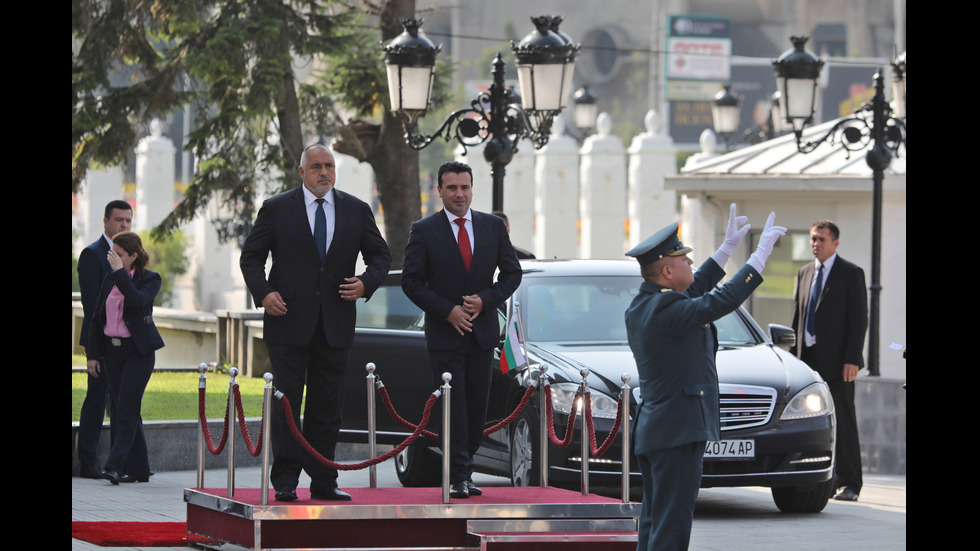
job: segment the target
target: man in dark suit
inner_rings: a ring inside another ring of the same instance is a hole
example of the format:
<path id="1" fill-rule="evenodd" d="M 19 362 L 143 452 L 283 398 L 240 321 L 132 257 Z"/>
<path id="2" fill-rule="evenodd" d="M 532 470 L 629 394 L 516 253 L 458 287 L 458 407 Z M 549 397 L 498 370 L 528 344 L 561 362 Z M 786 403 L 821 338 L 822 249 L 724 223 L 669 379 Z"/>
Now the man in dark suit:
<path id="1" fill-rule="evenodd" d="M 514 246 L 515 251 L 516 255 L 519 260 L 528 259 L 536 259 L 536 256 L 534 254 L 527 250 Z M 506 227 L 509 235 L 510 231 L 509 224 L 509 220 L 506 214 L 502 211 L 493 211 L 492 214 L 500 218 L 504 221 Z"/>
<path id="2" fill-rule="evenodd" d="M 834 499 L 845 501 L 857 501 L 862 485 L 862 468 L 854 399 L 854 382 L 860 368 L 864 365 L 863 354 L 865 333 L 868 325 L 868 307 L 864 273 L 862 269 L 838 256 L 836 252 L 839 245 L 839 229 L 831 220 L 818 220 L 810 229 L 811 248 L 816 260 L 800 268 L 794 299 L 794 313 L 793 324 L 797 337 L 794 353 L 822 376 L 827 383 L 834 402 L 837 422 L 835 475 L 835 486 L 841 489 Z"/>
<path id="3" fill-rule="evenodd" d="M 440 385 L 443 371 L 452 374 L 450 448 L 451 498 L 465 498 L 483 493 L 472 481 L 472 459 L 480 444 L 486 416 L 491 375 L 492 352 L 501 337 L 496 309 L 517 289 L 522 277 L 522 272 L 502 220 L 492 215 L 471 210 L 472 192 L 472 169 L 464 163 L 448 162 L 439 167 L 437 188 L 445 209 L 413 223 L 406 249 L 401 285 L 408 297 L 426 313 L 425 333 L 432 366 L 434 384 Z M 495 283 L 493 273 L 500 269 Z"/>
<path id="4" fill-rule="evenodd" d="M 104 211 L 104 233 L 94 242 L 86 247 L 79 256 L 77 268 L 84 317 L 82 324 L 79 344 L 83 347 L 88 347 L 90 330 L 93 316 L 98 306 L 99 290 L 106 275 L 111 272 L 107 258 L 112 242 L 112 236 L 131 229 L 133 217 L 132 207 L 124 200 L 114 200 L 107 204 Z M 96 369 L 96 375 L 89 374 L 86 396 L 80 413 L 77 450 L 83 478 L 101 479 L 102 470 L 97 464 L 98 445 L 105 415 L 108 387 L 107 377 L 102 376 L 101 367 Z"/>
<path id="5" fill-rule="evenodd" d="M 336 175 L 333 155 L 324 145 L 315 144 L 304 150 L 299 169 L 303 185 L 266 200 L 261 209 L 241 252 L 240 265 L 246 283 L 256 302 L 264 307 L 264 335 L 273 369 L 275 387 L 288 398 L 296 425 L 300 426 L 299 413 L 306 384 L 307 394 L 302 431 L 307 441 L 322 455 L 333 460 L 343 409 L 343 379 L 354 334 L 357 298 L 369 299 L 387 274 L 391 261 L 389 250 L 378 229 L 371 208 L 365 202 L 334 188 Z M 278 402 L 272 410 L 274 461 L 270 477 L 278 501 L 295 501 L 300 470 L 305 469 L 311 478 L 311 496 L 315 499 L 350 500 L 350 496 L 337 488 L 337 471 L 320 464 L 301 448 L 289 432 L 283 408 Z M 366 271 L 359 276 L 353 275 L 358 254 L 363 255 Z M 274 260 L 267 278 L 265 265 L 270 251 Z"/>
<path id="6" fill-rule="evenodd" d="M 688 549 L 695 502 L 700 485 L 706 442 L 720 440 L 719 396 L 716 366 L 717 334 L 713 322 L 736 309 L 762 281 L 761 273 L 776 241 L 787 230 L 774 224 L 774 212 L 769 218 L 759 240 L 758 248 L 732 279 L 720 288 L 714 288 L 724 275 L 723 267 L 750 228 L 745 217 L 738 217 L 733 203 L 726 238 L 720 248 L 693 274 L 688 254 L 692 249 L 683 245 L 678 238 L 676 223 L 664 228 L 627 253 L 639 260 L 644 281 L 625 314 L 628 341 L 636 362 L 640 381 L 641 397 L 633 430 L 634 450 L 643 478 L 643 497 L 638 532 L 638 551 Z"/>

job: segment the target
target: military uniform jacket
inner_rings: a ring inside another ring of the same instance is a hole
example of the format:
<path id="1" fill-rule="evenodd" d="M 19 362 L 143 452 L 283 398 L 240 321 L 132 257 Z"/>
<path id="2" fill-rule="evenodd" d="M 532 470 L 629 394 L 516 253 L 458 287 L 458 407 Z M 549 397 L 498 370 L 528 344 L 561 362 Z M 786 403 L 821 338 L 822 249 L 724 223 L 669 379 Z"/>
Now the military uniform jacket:
<path id="1" fill-rule="evenodd" d="M 720 440 L 718 380 L 715 363 L 717 336 L 712 322 L 735 310 L 763 280 L 760 274 L 747 264 L 732 279 L 720 288 L 712 290 L 725 274 L 713 259 L 708 259 L 695 274 L 694 284 L 683 294 L 645 281 L 625 314 L 629 344 L 635 358 L 640 379 L 642 401 L 633 427 L 634 453 L 639 454 L 676 447 L 687 443 Z"/>

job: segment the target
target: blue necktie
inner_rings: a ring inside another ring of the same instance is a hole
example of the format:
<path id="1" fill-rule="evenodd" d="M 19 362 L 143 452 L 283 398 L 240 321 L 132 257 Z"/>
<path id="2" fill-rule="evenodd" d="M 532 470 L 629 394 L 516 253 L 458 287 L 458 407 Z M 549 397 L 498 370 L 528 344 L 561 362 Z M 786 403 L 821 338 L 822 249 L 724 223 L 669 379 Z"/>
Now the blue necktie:
<path id="1" fill-rule="evenodd" d="M 806 332 L 811 335 L 815 336 L 815 314 L 816 306 L 822 291 L 822 276 L 823 264 L 821 263 L 818 267 L 818 271 L 816 275 L 816 279 L 811 289 L 810 295 L 808 303 L 806 322 Z"/>
<path id="2" fill-rule="evenodd" d="M 326 217 L 323 208 L 324 198 L 316 198 L 317 207 L 315 212 L 314 235 L 315 243 L 322 263 L 325 259 L 326 251 L 326 236 L 327 228 Z"/>

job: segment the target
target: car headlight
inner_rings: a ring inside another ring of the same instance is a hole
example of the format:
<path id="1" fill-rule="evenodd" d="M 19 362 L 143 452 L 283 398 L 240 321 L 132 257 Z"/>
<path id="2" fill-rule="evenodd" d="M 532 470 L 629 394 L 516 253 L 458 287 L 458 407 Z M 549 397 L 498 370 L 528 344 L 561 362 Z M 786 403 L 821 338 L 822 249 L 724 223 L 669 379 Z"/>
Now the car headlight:
<path id="1" fill-rule="evenodd" d="M 786 420 L 817 417 L 829 414 L 834 410 L 833 403 L 827 384 L 822 381 L 809 385 L 799 392 L 789 401 L 780 418 Z"/>
<path id="2" fill-rule="evenodd" d="M 570 414 L 572 403 L 580 386 L 573 383 L 559 383 L 551 385 L 552 405 L 553 412 Z M 590 390 L 592 414 L 592 418 L 600 418 L 615 419 L 618 414 L 618 400 L 596 390 Z M 580 402 L 579 411 L 583 408 Z"/>

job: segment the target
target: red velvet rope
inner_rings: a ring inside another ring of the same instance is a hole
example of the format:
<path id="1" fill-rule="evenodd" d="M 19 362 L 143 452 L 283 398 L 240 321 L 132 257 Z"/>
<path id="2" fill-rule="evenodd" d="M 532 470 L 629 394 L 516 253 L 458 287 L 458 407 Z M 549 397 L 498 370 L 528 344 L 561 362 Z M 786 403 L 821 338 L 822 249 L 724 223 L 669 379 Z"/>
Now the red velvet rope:
<path id="1" fill-rule="evenodd" d="M 282 394 L 280 398 L 285 411 L 286 420 L 294 437 L 309 454 L 322 464 L 334 469 L 346 471 L 363 469 L 382 462 L 400 453 L 407 447 L 413 443 L 423 431 L 429 420 L 432 407 L 438 397 L 434 392 L 426 402 L 421 421 L 412 434 L 398 446 L 382 455 L 356 464 L 343 464 L 332 461 L 322 456 L 310 445 L 299 431 L 295 424 L 288 399 Z"/>
<path id="2" fill-rule="evenodd" d="M 239 387 L 236 383 L 234 386 L 234 397 L 241 431 L 248 451 L 253 457 L 257 457 L 261 452 L 263 441 L 264 431 L 260 431 L 258 444 L 253 446 L 246 423 Z M 261 417 L 264 422 L 264 399 L 263 402 L 263 409 Z"/>
<path id="3" fill-rule="evenodd" d="M 621 425 L 623 401 L 620 399 L 618 402 L 617 415 L 613 427 L 607 436 L 601 447 L 597 448 L 596 445 L 595 431 L 593 423 L 591 404 L 591 393 L 586 393 L 585 407 L 590 446 L 590 451 L 593 457 L 599 458 L 607 451 L 619 429 Z"/>
<path id="4" fill-rule="evenodd" d="M 570 411 L 564 439 L 559 440 L 554 430 L 554 426 L 551 391 L 550 385 L 545 385 L 545 395 L 548 434 L 552 443 L 559 447 L 567 447 L 570 443 L 572 438 L 575 420 L 577 413 L 579 392 L 576 397 L 572 402 L 571 411 Z"/>
<path id="5" fill-rule="evenodd" d="M 501 429 L 512 422 L 523 412 L 533 393 L 537 389 L 533 386 L 528 386 L 523 396 L 521 401 L 512 413 L 506 418 L 495 425 L 483 431 L 483 436 L 488 436 Z"/>
<path id="6" fill-rule="evenodd" d="M 214 447 L 205 411 L 206 397 L 206 389 L 199 386 L 199 418 L 208 451 L 214 455 L 220 454 L 226 445 L 229 433 L 229 414 L 228 405 L 226 399 L 226 408 L 224 418 L 224 426 L 222 436 L 218 445 Z"/>
<path id="7" fill-rule="evenodd" d="M 526 390 L 521 401 L 512 413 L 506 418 L 483 431 L 483 436 L 488 436 L 498 431 L 514 421 L 525 409 L 535 389 L 535 386 L 529 386 Z M 401 417 L 396 411 L 390 400 L 386 387 L 382 386 L 379 390 L 383 402 L 390 416 L 400 425 L 408 429 L 414 430 L 418 427 Z M 430 431 L 424 430 L 421 435 L 433 440 L 438 441 L 438 435 Z"/>
<path id="8" fill-rule="evenodd" d="M 396 411 L 390 400 L 386 387 L 381 386 L 379 390 L 382 400 L 391 418 L 403 427 L 412 430 L 416 430 L 417 426 L 401 417 Z M 428 430 L 424 430 L 421 435 L 438 442 L 438 435 Z"/>

